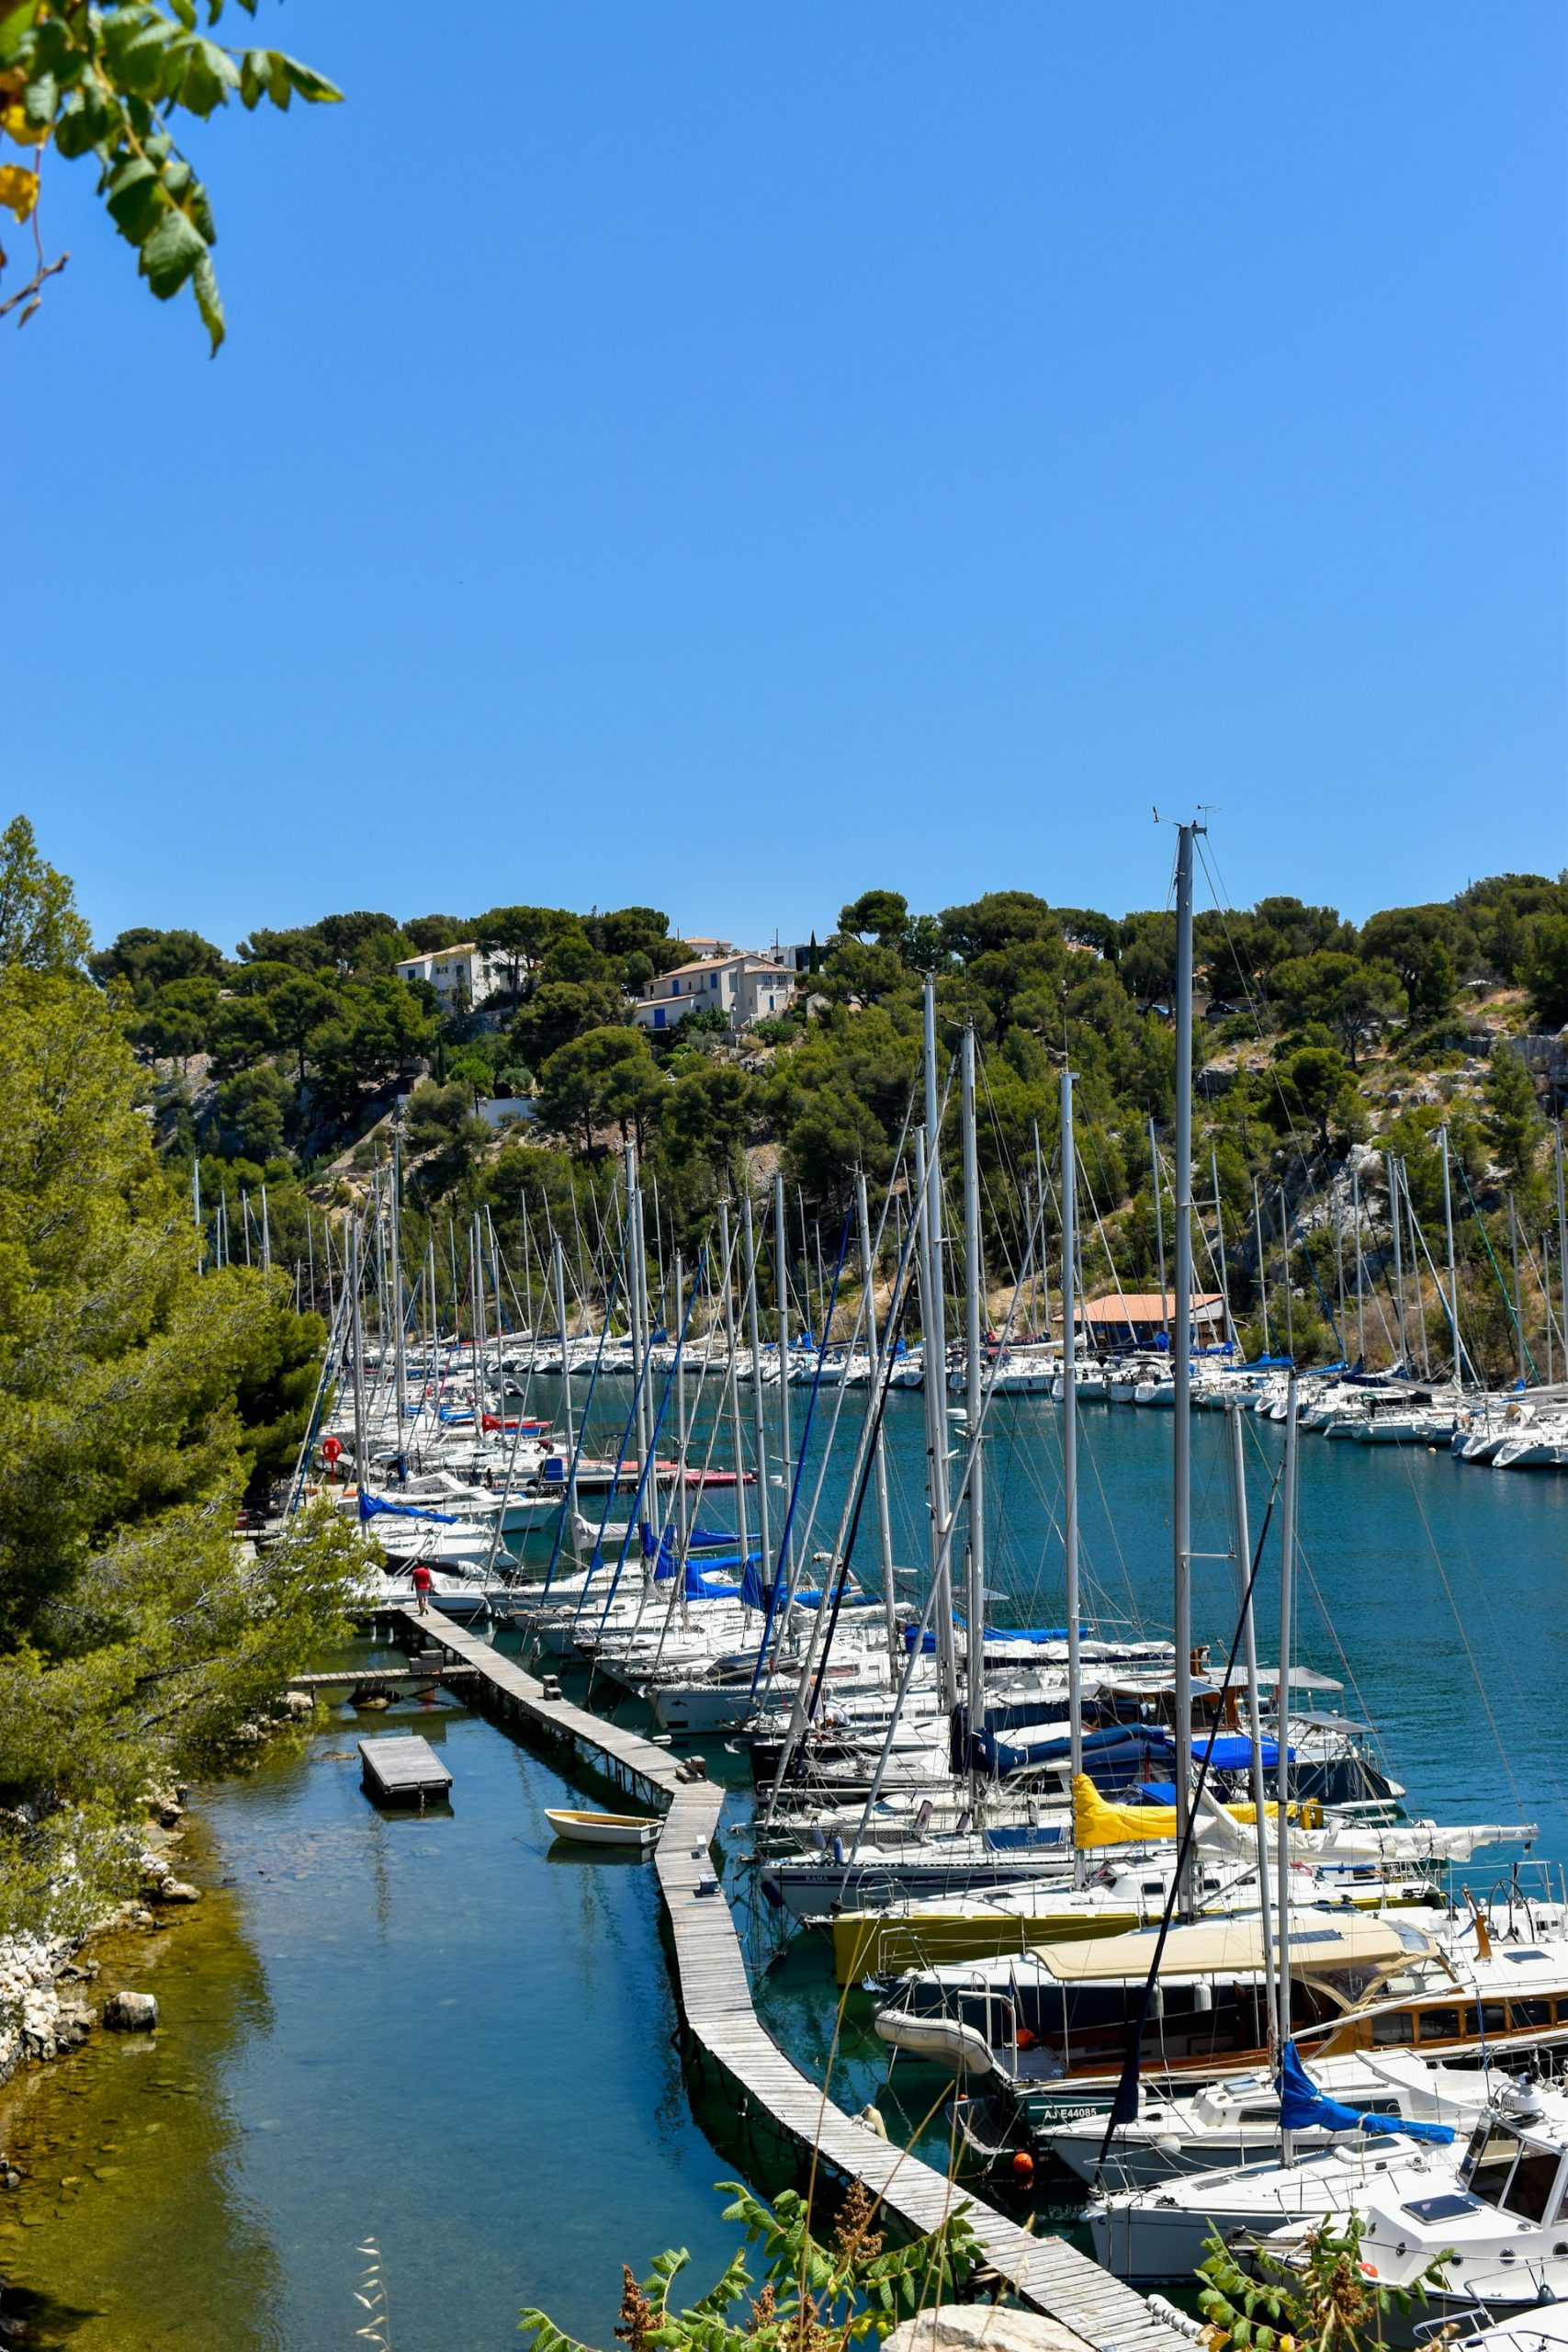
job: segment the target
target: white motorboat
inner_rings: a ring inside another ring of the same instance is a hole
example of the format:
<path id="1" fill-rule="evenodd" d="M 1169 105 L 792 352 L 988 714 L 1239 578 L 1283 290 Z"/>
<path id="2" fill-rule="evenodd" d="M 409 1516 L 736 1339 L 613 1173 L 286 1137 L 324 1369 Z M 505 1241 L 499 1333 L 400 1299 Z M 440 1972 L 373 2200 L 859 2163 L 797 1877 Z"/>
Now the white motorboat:
<path id="1" fill-rule="evenodd" d="M 1440 2280 L 1410 2314 L 1389 2313 L 1386 2340 L 1409 2344 L 1423 2319 L 1450 2320 L 1481 2312 L 1496 2320 L 1568 2292 L 1568 2108 L 1562 2095 L 1525 2084 L 1502 2088 L 1467 2140 L 1416 2139 L 1399 2130 L 1348 2132 L 1296 2162 L 1248 2165 L 1227 2173 L 1193 2175 L 1092 2200 L 1087 2217 L 1098 2260 L 1120 2277 L 1146 2283 L 1189 2279 L 1211 2237 L 1221 2236 L 1244 2256 L 1254 2248 L 1279 2261 L 1303 2250 L 1307 2233 L 1328 2220 L 1362 2222 L 1362 2260 L 1383 2286 L 1408 2290 L 1440 2256 Z M 1433 2135 L 1441 2126 L 1410 2127 Z"/>

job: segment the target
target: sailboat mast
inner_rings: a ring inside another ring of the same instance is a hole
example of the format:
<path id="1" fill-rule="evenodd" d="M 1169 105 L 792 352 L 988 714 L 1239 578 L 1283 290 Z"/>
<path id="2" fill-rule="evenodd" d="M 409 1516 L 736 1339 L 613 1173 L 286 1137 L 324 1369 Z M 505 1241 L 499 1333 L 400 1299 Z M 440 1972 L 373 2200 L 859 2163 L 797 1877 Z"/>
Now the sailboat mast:
<path id="1" fill-rule="evenodd" d="M 1173 1634 L 1175 1648 L 1175 1777 L 1179 1850 L 1185 1842 L 1190 1807 L 1192 1677 L 1191 1673 L 1190 1376 L 1192 1258 L 1191 1243 L 1192 949 L 1192 864 L 1196 822 L 1179 827 L 1177 871 L 1177 928 L 1174 1211 L 1175 1215 L 1173 1479 Z M 1181 1900 L 1184 1912 L 1190 1913 L 1190 1857 Z"/>
<path id="2" fill-rule="evenodd" d="M 934 978 L 926 976 L 923 1002 L 923 1055 L 925 1105 L 923 1153 L 918 1163 L 922 1212 L 920 1264 L 923 1378 L 927 1427 L 931 1562 L 935 1586 L 935 1639 L 942 1707 L 950 1713 L 957 1701 L 951 1586 L 951 1544 L 945 1540 L 952 1517 L 948 1452 L 949 1430 L 942 1234 L 942 1217 L 939 1133 L 942 1114 L 936 1070 Z"/>
<path id="3" fill-rule="evenodd" d="M 1073 1073 L 1065 1068 L 1060 1074 L 1060 1116 L 1062 1167 L 1060 1195 L 1063 1233 L 1062 1322 L 1065 1605 L 1066 1617 L 1070 1772 L 1076 1801 L 1077 1784 L 1083 1771 L 1083 1738 L 1080 1639 L 1078 1487 L 1077 1463 L 1076 1226 L 1076 1148 L 1074 1137 Z M 1074 1832 L 1074 1884 L 1083 1884 L 1086 1866 Z"/>
<path id="4" fill-rule="evenodd" d="M 889 1498 L 883 1428 L 879 1423 L 875 1440 L 874 1464 L 886 1632 L 890 1659 L 897 1663 L 898 1647 Z M 874 1272 L 866 1182 L 863 1170 L 857 1169 L 855 1181 L 860 1250 L 866 1315 L 866 1339 L 870 1392 L 874 1399 L 880 1392 L 880 1350 L 874 1294 Z"/>
<path id="5" fill-rule="evenodd" d="M 1456 1392 L 1461 1386 L 1463 1376 L 1463 1353 L 1459 1323 L 1456 1261 L 1451 1201 L 1449 1130 L 1446 1122 L 1439 1131 L 1441 1153 L 1449 1297 L 1448 1303 L 1454 1355 L 1453 1376 Z"/>
<path id="6" fill-rule="evenodd" d="M 1265 1977 L 1265 1998 L 1271 2041 L 1277 2047 L 1280 2037 L 1274 1975 L 1266 1799 L 1262 1743 L 1262 1722 L 1255 1621 L 1251 1586 L 1251 1553 L 1240 1404 L 1234 1397 L 1226 1402 L 1234 1544 L 1237 1578 L 1237 1605 L 1242 1610 L 1250 1749 L 1250 1780 L 1255 1815 L 1255 1838 Z"/>
<path id="7" fill-rule="evenodd" d="M 726 1198 L 719 1203 L 723 1329 L 726 1365 L 725 1385 L 735 1472 L 736 1528 L 741 1580 L 744 1586 L 750 1552 L 750 1543 L 745 1494 L 745 1463 L 739 1393 L 738 1344 L 739 1319 L 733 1280 L 732 1243 L 729 1204 Z M 761 1561 L 762 1576 L 766 1578 L 767 1566 L 765 1554 Z"/>
<path id="8" fill-rule="evenodd" d="M 1230 1301 L 1225 1253 L 1222 1198 L 1217 1163 L 1217 1152 L 1211 1148 L 1211 1174 L 1216 1225 L 1216 1272 L 1221 1288 L 1225 1340 L 1234 1347 L 1235 1330 Z"/>
<path id="9" fill-rule="evenodd" d="M 1522 1315 L 1517 1213 L 1514 1194 L 1511 1190 L 1507 1197 L 1510 1247 L 1512 1268 L 1513 1307 L 1517 1350 L 1518 1378 L 1521 1388 L 1527 1384 L 1527 1354 Z"/>
<path id="10" fill-rule="evenodd" d="M 1170 1336 L 1170 1318 L 1167 1275 L 1160 1164 L 1155 1122 L 1152 1114 L 1148 1121 L 1148 1129 L 1156 1223 L 1156 1260 L 1160 1293 L 1162 1323 L 1168 1350 Z"/>
<path id="11" fill-rule="evenodd" d="M 351 1343 L 353 1353 L 354 1459 L 356 1494 L 362 1497 L 365 1491 L 365 1403 L 363 1372 L 363 1341 L 360 1293 L 361 1255 L 359 1216 L 356 1211 L 350 1218 L 350 1264 L 348 1273 L 351 1312 Z"/>
<path id="12" fill-rule="evenodd" d="M 1290 1926 L 1289 1736 L 1298 1457 L 1298 1401 L 1296 1374 L 1292 1367 L 1288 1384 L 1283 1474 L 1280 1610 L 1280 1657 L 1276 1718 L 1277 1744 L 1277 1858 L 1279 1921 L 1277 2014 L 1280 2045 L 1290 2038 L 1292 2017 L 1292 1975 Z M 1281 2162 L 1289 2166 L 1293 2155 L 1292 2134 L 1281 2132 Z"/>
<path id="13" fill-rule="evenodd" d="M 771 1535 L 765 1421 L 753 1214 L 750 1191 L 741 1194 L 742 1240 L 749 1344 L 752 1362 L 752 1384 L 759 1545 L 763 1580 L 769 1574 Z"/>
<path id="14" fill-rule="evenodd" d="M 968 1430 L 972 1441 L 982 1426 L 983 1414 L 982 1302 L 984 1283 L 976 1135 L 975 1034 L 972 1024 L 964 1029 L 961 1045 L 961 1130 L 965 1238 L 965 1321 Z M 968 1487 L 967 1555 L 966 1726 L 971 1759 L 984 1714 L 985 1533 L 984 1450 L 976 1453 Z M 972 1761 L 972 1793 L 977 1805 L 981 1792 L 977 1771 Z"/>
<path id="15" fill-rule="evenodd" d="M 564 1250 L 558 1234 L 553 1236 L 552 1261 L 556 1312 L 561 1348 L 561 1378 L 560 1392 L 566 1464 L 568 1470 L 565 1506 L 568 1527 L 574 1525 L 576 1510 L 576 1449 L 574 1440 L 570 1355 L 567 1322 Z"/>
<path id="16" fill-rule="evenodd" d="M 1259 1189 L 1256 1176 L 1253 1181 L 1254 1221 L 1258 1290 L 1261 1311 L 1263 1351 L 1266 1356 L 1271 1353 L 1269 1320 L 1269 1313 Z"/>
<path id="17" fill-rule="evenodd" d="M 647 1261 L 636 1146 L 628 1141 L 626 1147 L 626 1217 L 629 1238 L 628 1290 L 631 1309 L 636 1432 L 639 1473 L 650 1504 L 656 1506 L 658 1498 L 649 1482 L 653 1476 L 649 1461 L 648 1382 L 644 1374 L 648 1349 L 647 1291 Z"/>
<path id="18" fill-rule="evenodd" d="M 1562 1317 L 1560 1334 L 1563 1346 L 1565 1377 L 1568 1377 L 1568 1194 L 1565 1191 L 1562 1125 L 1560 1118 L 1555 1124 L 1555 1164 L 1558 1246 L 1558 1293 Z M 1547 1318 L 1549 1330 L 1551 1326 L 1550 1274 L 1547 1271 Z"/>
<path id="19" fill-rule="evenodd" d="M 1352 1215 L 1354 1233 L 1355 1293 L 1359 1360 L 1364 1370 L 1366 1349 L 1365 1320 L 1364 1266 L 1359 1168 L 1352 1169 Z"/>
<path id="20" fill-rule="evenodd" d="M 407 1484 L 406 1439 L 407 1419 L 407 1385 L 404 1333 L 405 1317 L 400 1237 L 400 1199 L 401 1182 L 400 1139 L 394 1126 L 389 1198 L 396 1404 L 398 1430 L 394 1459 L 400 1481 Z"/>
<path id="21" fill-rule="evenodd" d="M 787 1557 L 786 1532 L 789 1522 L 787 1497 L 793 1476 L 793 1452 L 789 1385 L 788 1250 L 784 1184 L 782 1173 L 774 1174 L 774 1217 L 775 1283 L 779 1373 L 779 1423 L 782 1474 L 786 1491 L 785 1515 L 780 1532 L 776 1576 L 781 1591 L 787 1589 Z"/>
<path id="22" fill-rule="evenodd" d="M 1401 1373 L 1407 1377 L 1410 1370 L 1406 1332 L 1403 1240 L 1403 1219 L 1400 1200 L 1400 1164 L 1396 1155 L 1389 1153 L 1385 1161 L 1394 1261 L 1395 1306 Z"/>

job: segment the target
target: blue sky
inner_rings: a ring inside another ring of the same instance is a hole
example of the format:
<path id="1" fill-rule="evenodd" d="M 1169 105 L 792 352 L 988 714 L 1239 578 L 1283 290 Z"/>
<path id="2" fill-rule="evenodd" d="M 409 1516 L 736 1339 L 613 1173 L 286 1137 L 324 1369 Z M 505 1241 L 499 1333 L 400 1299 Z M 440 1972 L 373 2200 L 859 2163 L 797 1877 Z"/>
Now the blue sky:
<path id="1" fill-rule="evenodd" d="M 1229 898 L 1292 888 L 1360 915 L 1501 869 L 1565 864 L 1564 17 L 1555 0 L 1333 0 L 1320 7 L 1017 5 L 498 5 L 435 14 L 399 0 L 263 0 L 262 24 L 348 91 L 343 108 L 219 119 L 198 142 L 218 214 L 231 343 L 211 364 L 192 307 L 154 305 L 93 201 L 85 166 L 52 172 L 45 240 L 73 256 L 25 334 L 0 342 L 0 392 L 12 435 L 5 800 L 28 811 L 102 937 L 130 922 L 193 923 L 219 940 L 353 905 L 468 913 L 498 901 L 661 905 L 687 930 L 798 938 L 873 883 L 931 908 L 1008 886 L 1118 910 L 1164 901 L 1171 851 L 1149 816 L 1206 804 Z"/>

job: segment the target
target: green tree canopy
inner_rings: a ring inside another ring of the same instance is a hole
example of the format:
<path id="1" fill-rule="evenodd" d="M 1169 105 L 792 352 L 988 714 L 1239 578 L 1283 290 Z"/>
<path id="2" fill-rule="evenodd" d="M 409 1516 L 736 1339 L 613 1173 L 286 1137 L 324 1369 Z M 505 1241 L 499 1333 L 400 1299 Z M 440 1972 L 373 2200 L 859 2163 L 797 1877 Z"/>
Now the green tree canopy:
<path id="1" fill-rule="evenodd" d="M 32 825 L 25 816 L 17 815 L 0 834 L 0 965 L 60 975 L 80 969 L 90 947 L 90 932 L 76 909 L 71 881 L 39 857 Z"/>

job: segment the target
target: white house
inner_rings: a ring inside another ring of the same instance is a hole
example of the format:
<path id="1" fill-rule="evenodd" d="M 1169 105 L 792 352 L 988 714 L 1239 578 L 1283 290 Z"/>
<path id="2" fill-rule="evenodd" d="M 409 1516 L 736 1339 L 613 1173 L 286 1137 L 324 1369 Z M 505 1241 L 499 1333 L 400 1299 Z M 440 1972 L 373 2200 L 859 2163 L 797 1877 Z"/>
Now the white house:
<path id="1" fill-rule="evenodd" d="M 482 1003 L 493 992 L 509 985 L 510 970 L 505 956 L 481 953 L 474 943 L 463 943 L 402 960 L 394 967 L 399 977 L 408 980 L 420 979 L 430 983 L 447 1010 L 461 1004 L 466 1009 Z"/>
<path id="2" fill-rule="evenodd" d="M 789 1010 L 796 977 L 781 964 L 765 957 L 741 953 L 694 960 L 654 978 L 631 1009 L 634 1021 L 647 1031 L 663 1031 L 673 1027 L 691 1012 L 715 1010 L 721 1012 L 734 1034 L 762 1019 L 781 1015 Z"/>

